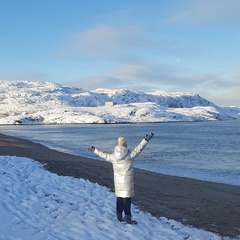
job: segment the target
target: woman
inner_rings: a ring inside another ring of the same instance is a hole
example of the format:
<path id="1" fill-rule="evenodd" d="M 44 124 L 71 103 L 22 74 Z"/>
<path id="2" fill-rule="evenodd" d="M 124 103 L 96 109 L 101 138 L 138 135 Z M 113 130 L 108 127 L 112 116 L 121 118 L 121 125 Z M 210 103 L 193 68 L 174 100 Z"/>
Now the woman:
<path id="1" fill-rule="evenodd" d="M 118 141 L 118 145 L 114 148 L 114 152 L 110 154 L 109 153 L 105 153 L 98 149 L 92 146 L 88 149 L 100 157 L 107 161 L 112 163 L 113 167 L 114 175 L 114 179 L 115 193 L 117 198 L 116 205 L 117 218 L 119 221 L 123 221 L 122 213 L 125 212 L 125 218 L 126 222 L 130 224 L 134 223 L 131 218 L 131 198 L 135 195 L 134 190 L 134 182 L 133 165 L 133 161 L 141 152 L 144 149 L 148 142 L 155 134 L 151 133 L 147 134 L 137 147 L 135 147 L 133 151 L 130 151 L 124 138 L 119 136 Z"/>

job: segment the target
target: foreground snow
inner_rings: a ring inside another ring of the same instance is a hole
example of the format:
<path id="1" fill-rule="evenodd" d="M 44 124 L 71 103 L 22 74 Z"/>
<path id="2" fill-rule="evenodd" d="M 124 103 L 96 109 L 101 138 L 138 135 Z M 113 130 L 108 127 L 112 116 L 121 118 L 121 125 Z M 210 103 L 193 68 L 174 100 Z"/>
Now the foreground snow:
<path id="1" fill-rule="evenodd" d="M 5 156 L 0 156 L 0 176 L 1 180 L 0 191 L 0 240 L 43 240 L 92 239 L 96 240 L 111 239 L 124 239 L 139 240 L 143 239 L 180 240 L 186 239 L 199 240 L 215 240 L 226 239 L 209 232 L 185 226 L 175 221 L 164 218 L 157 219 L 149 214 L 141 212 L 133 205 L 133 218 L 138 221 L 138 225 L 127 225 L 117 221 L 115 215 L 115 198 L 114 194 L 104 187 L 90 182 L 86 180 L 69 177 L 60 176 L 48 172 L 44 170 L 43 165 L 30 159 Z"/>
<path id="2" fill-rule="evenodd" d="M 196 94 L 179 92 L 167 92 L 159 91 L 146 93 L 123 89 L 114 90 L 104 89 L 97 89 L 93 91 L 87 91 L 82 89 L 76 88 L 65 87 L 58 84 L 46 82 L 10 81 L 0 81 L 0 124 L 58 124 L 81 123 L 127 123 L 185 121 L 227 120 L 240 119 L 240 108 L 234 107 L 219 107 Z M 117 104 L 113 106 L 105 106 L 105 102 L 113 102 Z"/>

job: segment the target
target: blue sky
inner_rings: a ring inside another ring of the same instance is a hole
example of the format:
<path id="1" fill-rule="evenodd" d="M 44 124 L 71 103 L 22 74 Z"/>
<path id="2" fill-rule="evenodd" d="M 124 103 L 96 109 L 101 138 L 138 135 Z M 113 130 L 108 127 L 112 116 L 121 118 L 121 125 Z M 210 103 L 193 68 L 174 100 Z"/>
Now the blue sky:
<path id="1" fill-rule="evenodd" d="M 105 0 L 3 0 L 0 3 L 0 80 L 11 80 L 48 81 L 79 87 L 90 90 L 98 88 L 125 88 L 142 91 L 173 91 L 194 92 L 221 106 L 240 105 L 240 0 L 232 0 L 127 0 L 115 1 Z"/>

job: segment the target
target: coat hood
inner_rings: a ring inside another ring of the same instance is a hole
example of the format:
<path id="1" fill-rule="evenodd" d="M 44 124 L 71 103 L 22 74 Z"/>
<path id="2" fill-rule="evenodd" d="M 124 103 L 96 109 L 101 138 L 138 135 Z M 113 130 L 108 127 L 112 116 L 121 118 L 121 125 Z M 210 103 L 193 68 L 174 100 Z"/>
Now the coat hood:
<path id="1" fill-rule="evenodd" d="M 127 147 L 121 146 L 116 146 L 114 150 L 114 155 L 116 158 L 117 159 L 124 159 L 127 155 L 129 153 L 129 149 Z"/>

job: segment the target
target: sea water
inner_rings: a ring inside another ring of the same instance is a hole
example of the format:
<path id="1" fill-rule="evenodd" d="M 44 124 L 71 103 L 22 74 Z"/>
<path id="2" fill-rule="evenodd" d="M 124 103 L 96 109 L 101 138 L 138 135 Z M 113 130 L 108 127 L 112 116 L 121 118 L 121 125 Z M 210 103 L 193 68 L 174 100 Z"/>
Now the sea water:
<path id="1" fill-rule="evenodd" d="M 112 152 L 117 143 L 117 139 L 120 135 L 126 138 L 130 150 L 136 146 L 147 133 L 154 132 L 154 137 L 147 146 L 135 162 L 135 167 L 160 173 L 224 183 L 235 185 L 240 185 L 240 121 L 215 121 L 213 122 L 188 122 L 141 124 L 95 124 L 87 125 L 83 124 L 79 125 L 28 125 L 0 126 L 0 132 L 9 135 L 31 140 L 42 144 L 57 150 L 81 156 L 94 158 L 101 160 L 92 153 L 88 151 L 88 147 L 93 146 L 97 147 L 106 152 Z"/>

